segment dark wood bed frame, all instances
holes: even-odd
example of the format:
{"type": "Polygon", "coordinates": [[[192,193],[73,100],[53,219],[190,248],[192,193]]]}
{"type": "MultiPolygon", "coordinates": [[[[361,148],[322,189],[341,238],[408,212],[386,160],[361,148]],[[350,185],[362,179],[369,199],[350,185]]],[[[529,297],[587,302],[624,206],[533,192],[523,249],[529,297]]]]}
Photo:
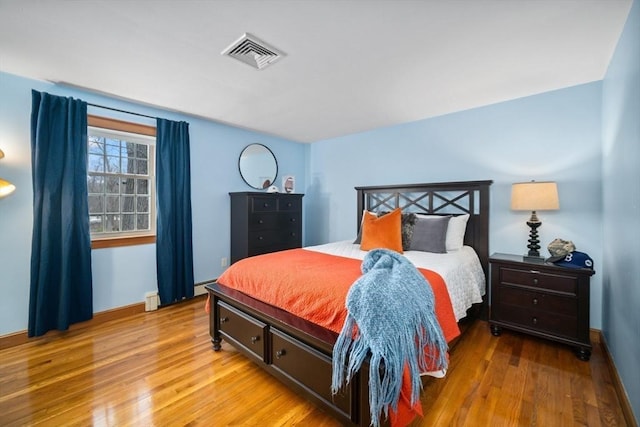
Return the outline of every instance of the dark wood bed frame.
{"type": "MultiPolygon", "coordinates": [[[[368,366],[363,367],[339,395],[332,396],[330,389],[332,374],[332,350],[338,334],[215,282],[206,286],[210,296],[210,333],[215,351],[221,351],[221,340],[224,339],[275,377],[323,407],[345,425],[366,426],[370,425],[368,382],[368,366]]],[[[399,207],[405,212],[432,214],[470,214],[465,237],[465,244],[474,247],[479,257],[486,276],[488,272],[489,242],[489,187],[493,181],[465,181],[441,183],[356,187],[358,212],[357,225],[359,229],[364,208],[371,211],[388,211],[399,207]]]]}

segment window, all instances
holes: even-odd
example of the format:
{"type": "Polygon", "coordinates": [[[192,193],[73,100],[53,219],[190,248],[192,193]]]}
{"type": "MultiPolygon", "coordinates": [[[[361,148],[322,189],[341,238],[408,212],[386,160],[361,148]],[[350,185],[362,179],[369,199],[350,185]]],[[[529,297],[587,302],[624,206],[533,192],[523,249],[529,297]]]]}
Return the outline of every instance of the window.
{"type": "Polygon", "coordinates": [[[155,242],[155,128],[153,127],[93,116],[88,116],[88,174],[87,178],[89,207],[90,229],[93,248],[149,243],[155,242]]]}

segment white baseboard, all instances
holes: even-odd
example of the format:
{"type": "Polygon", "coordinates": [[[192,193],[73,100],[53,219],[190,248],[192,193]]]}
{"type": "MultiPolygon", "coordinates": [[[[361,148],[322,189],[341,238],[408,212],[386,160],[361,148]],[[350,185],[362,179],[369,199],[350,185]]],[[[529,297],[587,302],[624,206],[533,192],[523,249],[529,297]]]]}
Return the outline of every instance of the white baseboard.
{"type": "Polygon", "coordinates": [[[215,279],[210,281],[197,283],[195,285],[194,292],[194,296],[204,295],[207,294],[207,290],[205,289],[205,285],[216,282],[215,281],[215,279]]]}

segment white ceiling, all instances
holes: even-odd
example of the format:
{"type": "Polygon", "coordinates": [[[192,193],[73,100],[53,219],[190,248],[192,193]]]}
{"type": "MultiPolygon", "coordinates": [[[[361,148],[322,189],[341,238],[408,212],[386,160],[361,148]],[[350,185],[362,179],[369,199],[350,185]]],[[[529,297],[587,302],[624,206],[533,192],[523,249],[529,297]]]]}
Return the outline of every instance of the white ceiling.
{"type": "Polygon", "coordinates": [[[235,0],[132,0],[126,1],[0,0],[0,70],[31,78],[66,83],[142,103],[199,116],[301,142],[310,142],[412,121],[602,79],[624,25],[633,0],[271,0],[257,1],[235,0]],[[286,53],[286,58],[260,71],[220,53],[247,31],[286,53]]]}

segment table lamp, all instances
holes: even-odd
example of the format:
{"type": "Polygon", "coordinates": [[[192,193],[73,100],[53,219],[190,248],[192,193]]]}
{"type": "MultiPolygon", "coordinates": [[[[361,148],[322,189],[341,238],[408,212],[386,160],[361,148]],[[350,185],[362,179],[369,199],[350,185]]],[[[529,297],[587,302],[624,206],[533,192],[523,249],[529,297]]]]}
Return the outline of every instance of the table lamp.
{"type": "Polygon", "coordinates": [[[555,210],[559,209],[559,201],[558,197],[557,186],[555,182],[540,182],[532,181],[512,184],[511,203],[511,209],[516,210],[531,211],[531,216],[526,223],[530,228],[529,243],[527,246],[529,250],[527,254],[524,258],[526,261],[543,262],[544,258],[540,256],[540,248],[537,229],[541,226],[541,222],[537,216],[536,211],[547,210],[555,210]]]}

